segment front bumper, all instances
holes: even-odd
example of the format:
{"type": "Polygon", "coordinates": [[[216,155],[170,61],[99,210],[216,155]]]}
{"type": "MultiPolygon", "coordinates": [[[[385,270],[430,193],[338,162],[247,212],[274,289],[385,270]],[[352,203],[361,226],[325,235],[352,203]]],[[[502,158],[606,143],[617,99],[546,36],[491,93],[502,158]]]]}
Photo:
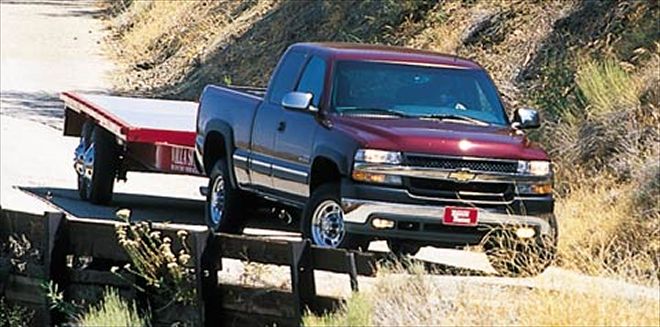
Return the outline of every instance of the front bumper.
{"type": "Polygon", "coordinates": [[[364,235],[376,239],[403,239],[431,245],[448,246],[473,245],[481,242],[484,236],[496,228],[512,228],[524,226],[534,228],[536,232],[535,237],[554,234],[549,218],[552,214],[553,204],[552,197],[516,198],[510,202],[501,205],[447,202],[442,200],[422,199],[411,195],[404,189],[344,182],[342,186],[342,204],[344,211],[344,220],[347,232],[364,235]],[[477,226],[456,226],[443,224],[444,209],[449,206],[478,207],[479,220],[477,226]],[[376,229],[371,223],[374,218],[383,218],[395,221],[394,229],[376,229]]]}

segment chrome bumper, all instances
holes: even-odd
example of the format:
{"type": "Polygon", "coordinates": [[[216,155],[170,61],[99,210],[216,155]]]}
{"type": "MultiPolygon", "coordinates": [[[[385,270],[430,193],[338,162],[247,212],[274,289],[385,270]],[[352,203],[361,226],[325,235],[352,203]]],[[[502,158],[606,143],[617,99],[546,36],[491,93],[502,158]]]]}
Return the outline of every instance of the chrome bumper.
{"type": "MultiPolygon", "coordinates": [[[[373,215],[393,215],[412,218],[422,221],[426,221],[430,223],[436,223],[441,222],[444,212],[445,206],[420,205],[395,203],[347,198],[342,198],[342,206],[344,210],[344,221],[350,223],[364,224],[373,215]]],[[[547,220],[539,217],[498,213],[479,208],[479,224],[483,225],[500,226],[504,225],[515,226],[525,225],[532,226],[538,226],[542,235],[551,235],[551,227],[547,220]]]]}

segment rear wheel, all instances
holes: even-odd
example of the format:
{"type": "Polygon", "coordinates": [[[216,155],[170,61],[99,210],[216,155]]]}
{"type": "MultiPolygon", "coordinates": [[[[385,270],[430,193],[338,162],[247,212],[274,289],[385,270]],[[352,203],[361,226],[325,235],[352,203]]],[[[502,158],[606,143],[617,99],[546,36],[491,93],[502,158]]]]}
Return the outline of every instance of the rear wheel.
{"type": "Polygon", "coordinates": [[[314,245],[332,248],[347,248],[352,249],[367,250],[370,240],[363,236],[348,234],[345,229],[344,218],[344,213],[341,205],[339,193],[339,185],[335,183],[327,183],[320,186],[314,190],[304,209],[301,229],[304,237],[310,239],[314,245]]]}
{"type": "Polygon", "coordinates": [[[85,177],[84,172],[84,160],[85,154],[89,148],[91,141],[91,136],[94,126],[93,122],[88,120],[83,125],[81,131],[80,142],[74,153],[74,159],[75,163],[74,167],[76,171],[77,175],[77,186],[79,197],[83,200],[88,200],[88,190],[89,181],[85,177]]]}
{"type": "Polygon", "coordinates": [[[78,147],[85,150],[82,155],[82,162],[79,167],[78,185],[78,189],[81,199],[90,201],[95,204],[108,204],[112,199],[113,193],[114,181],[119,163],[119,151],[114,136],[102,128],[91,124],[91,122],[87,122],[83,128],[81,139],[81,145],[78,147]]]}
{"type": "Polygon", "coordinates": [[[206,206],[206,223],[213,231],[228,233],[241,233],[243,228],[243,219],[242,215],[244,212],[243,208],[244,206],[242,192],[232,186],[229,177],[229,171],[226,162],[221,159],[214,166],[211,171],[208,188],[206,206]]]}

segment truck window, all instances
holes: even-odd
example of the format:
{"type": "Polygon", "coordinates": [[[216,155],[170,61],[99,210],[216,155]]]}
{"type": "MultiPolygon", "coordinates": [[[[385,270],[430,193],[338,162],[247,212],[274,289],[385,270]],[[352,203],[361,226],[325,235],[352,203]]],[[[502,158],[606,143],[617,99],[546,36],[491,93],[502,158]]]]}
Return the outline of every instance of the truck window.
{"type": "Polygon", "coordinates": [[[325,72],[326,64],[324,60],[318,57],[314,56],[307,64],[300,81],[296,90],[302,92],[308,92],[313,94],[312,104],[317,107],[319,106],[321,96],[322,96],[325,72]]]}
{"type": "Polygon", "coordinates": [[[291,51],[287,53],[279,64],[276,72],[271,81],[269,101],[275,104],[280,104],[283,97],[288,92],[293,91],[298,75],[306,57],[304,53],[291,51]]]}
{"type": "Polygon", "coordinates": [[[333,91],[331,96],[332,108],[340,113],[344,110],[351,111],[376,108],[394,111],[413,117],[427,117],[435,115],[462,115],[494,124],[507,125],[505,113],[494,85],[483,70],[431,67],[388,63],[353,61],[339,61],[334,72],[333,91]]]}

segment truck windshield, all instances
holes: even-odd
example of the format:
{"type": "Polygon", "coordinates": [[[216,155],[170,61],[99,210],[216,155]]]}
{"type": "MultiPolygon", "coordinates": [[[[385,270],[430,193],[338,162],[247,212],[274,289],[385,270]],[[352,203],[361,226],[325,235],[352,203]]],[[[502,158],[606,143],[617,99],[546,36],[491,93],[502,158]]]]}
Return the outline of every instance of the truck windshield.
{"type": "Polygon", "coordinates": [[[480,122],[499,125],[507,125],[507,120],[495,87],[484,71],[472,69],[458,69],[362,61],[338,61],[335,69],[331,103],[335,111],[342,114],[363,114],[389,115],[398,117],[461,120],[467,122],[480,122]]]}

